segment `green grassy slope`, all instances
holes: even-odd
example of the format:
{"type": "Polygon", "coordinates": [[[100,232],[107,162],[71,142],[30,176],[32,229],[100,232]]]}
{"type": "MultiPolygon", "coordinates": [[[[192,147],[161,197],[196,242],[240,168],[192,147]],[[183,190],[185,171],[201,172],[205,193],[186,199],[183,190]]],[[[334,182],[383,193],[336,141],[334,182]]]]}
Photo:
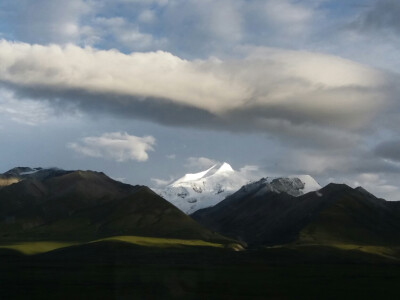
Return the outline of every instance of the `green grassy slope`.
{"type": "Polygon", "coordinates": [[[200,240],[174,239],[137,236],[114,236],[85,243],[80,242],[62,242],[46,241],[22,242],[11,244],[4,244],[0,245],[0,249],[13,250],[25,255],[33,255],[46,253],[54,250],[68,248],[74,246],[87,245],[105,242],[117,242],[126,243],[139,246],[154,248],[169,248],[192,247],[209,247],[224,248],[224,244],[213,243],[200,240]]]}

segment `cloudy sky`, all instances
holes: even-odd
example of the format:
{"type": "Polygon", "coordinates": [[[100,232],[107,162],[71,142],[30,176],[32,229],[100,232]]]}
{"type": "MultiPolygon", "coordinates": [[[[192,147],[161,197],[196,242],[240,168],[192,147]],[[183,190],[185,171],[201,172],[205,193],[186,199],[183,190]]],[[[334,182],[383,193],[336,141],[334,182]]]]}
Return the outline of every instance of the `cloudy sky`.
{"type": "Polygon", "coordinates": [[[377,195],[392,200],[400,200],[400,52],[400,2],[394,0],[139,0],[1,0],[0,9],[0,173],[16,166],[39,166],[97,170],[129,183],[158,186],[191,171],[198,171],[215,162],[228,161],[235,169],[262,175],[310,174],[323,185],[331,181],[363,186],[377,195]]]}

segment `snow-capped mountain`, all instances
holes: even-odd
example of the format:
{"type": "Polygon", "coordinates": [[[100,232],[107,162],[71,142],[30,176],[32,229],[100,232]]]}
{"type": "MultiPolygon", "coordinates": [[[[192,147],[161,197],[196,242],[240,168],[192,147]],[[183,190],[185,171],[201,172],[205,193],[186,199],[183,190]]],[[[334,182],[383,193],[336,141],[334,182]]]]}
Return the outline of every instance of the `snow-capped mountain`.
{"type": "Polygon", "coordinates": [[[166,187],[165,189],[156,191],[162,196],[184,212],[188,214],[192,213],[197,210],[215,205],[237,190],[242,186],[250,182],[250,179],[244,177],[241,173],[236,171],[227,163],[215,165],[204,171],[192,174],[187,174],[166,187]]]}
{"type": "Polygon", "coordinates": [[[278,193],[286,193],[293,196],[297,197],[305,194],[309,192],[315,191],[321,189],[321,187],[315,180],[315,179],[308,175],[298,175],[300,176],[295,176],[272,178],[263,178],[257,181],[248,184],[241,187],[236,193],[237,195],[242,196],[246,195],[253,194],[257,196],[261,196],[269,192],[278,193]]]}
{"type": "Polygon", "coordinates": [[[249,175],[241,172],[235,171],[227,162],[215,165],[204,171],[192,174],[187,174],[161,190],[156,190],[156,192],[187,214],[190,214],[200,209],[213,206],[217,204],[244,186],[251,187],[252,183],[259,189],[261,183],[267,191],[268,190],[275,192],[286,192],[294,196],[298,196],[308,192],[320,189],[321,187],[310,175],[292,176],[285,178],[264,178],[258,181],[253,177],[249,177],[249,175]]]}

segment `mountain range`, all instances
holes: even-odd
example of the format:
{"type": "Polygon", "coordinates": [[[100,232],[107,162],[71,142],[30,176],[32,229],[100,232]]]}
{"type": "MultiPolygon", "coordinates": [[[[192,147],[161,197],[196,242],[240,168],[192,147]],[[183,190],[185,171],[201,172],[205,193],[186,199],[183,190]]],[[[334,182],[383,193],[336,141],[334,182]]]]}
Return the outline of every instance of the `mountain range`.
{"type": "Polygon", "coordinates": [[[400,202],[385,201],[374,196],[361,187],[354,189],[344,184],[330,184],[317,191],[307,193],[297,197],[285,192],[278,193],[272,190],[269,183],[262,181],[247,185],[215,206],[199,210],[191,215],[196,221],[213,230],[227,236],[244,241],[252,246],[269,245],[277,245],[293,243],[297,244],[330,245],[365,245],[396,246],[400,245],[400,202]]]}
{"type": "Polygon", "coordinates": [[[247,245],[251,247],[282,245],[353,245],[398,246],[400,242],[400,202],[390,202],[376,197],[361,187],[355,189],[343,184],[329,184],[323,188],[310,176],[267,178],[245,184],[235,192],[234,188],[246,179],[240,176],[225,162],[200,173],[186,175],[167,187],[168,192],[186,192],[170,203],[146,186],[124,184],[110,178],[103,173],[90,171],[67,171],[55,168],[48,169],[19,167],[0,174],[0,242],[57,240],[72,241],[90,241],[117,236],[137,236],[176,239],[197,240],[227,244],[247,245]],[[195,211],[188,216],[189,211],[195,211]]]}
{"type": "MultiPolygon", "coordinates": [[[[216,205],[230,195],[238,191],[241,187],[254,181],[252,177],[248,177],[244,174],[233,169],[228,163],[224,163],[215,165],[201,172],[187,174],[170,184],[163,189],[154,189],[158,194],[173,204],[187,214],[191,214],[198,210],[216,205]]],[[[286,178],[272,177],[264,178],[259,182],[255,182],[255,186],[261,182],[264,183],[263,187],[275,192],[284,192],[294,196],[299,196],[311,191],[317,190],[322,187],[309,175],[302,175],[298,176],[290,176],[286,178]]]]}
{"type": "MultiPolygon", "coordinates": [[[[361,299],[399,298],[398,283],[400,276],[400,202],[389,202],[376,197],[363,188],[331,183],[322,188],[309,176],[263,178],[247,183],[235,190],[245,178],[235,181],[235,171],[226,164],[209,169],[204,173],[187,175],[171,185],[170,192],[184,188],[191,195],[207,195],[196,199],[202,208],[189,215],[163,198],[146,186],[123,184],[100,172],[18,167],[0,175],[0,298],[11,299],[42,299],[43,295],[53,299],[319,299],[361,299]]],[[[187,205],[189,197],[178,197],[178,205],[187,205]]]]}
{"type": "Polygon", "coordinates": [[[0,241],[39,240],[60,240],[89,241],[101,238],[122,235],[134,235],[154,237],[179,238],[212,241],[228,241],[224,238],[204,228],[147,187],[128,185],[112,179],[100,172],[86,171],[66,171],[58,169],[45,169],[15,168],[0,175],[3,185],[0,189],[0,241]]]}

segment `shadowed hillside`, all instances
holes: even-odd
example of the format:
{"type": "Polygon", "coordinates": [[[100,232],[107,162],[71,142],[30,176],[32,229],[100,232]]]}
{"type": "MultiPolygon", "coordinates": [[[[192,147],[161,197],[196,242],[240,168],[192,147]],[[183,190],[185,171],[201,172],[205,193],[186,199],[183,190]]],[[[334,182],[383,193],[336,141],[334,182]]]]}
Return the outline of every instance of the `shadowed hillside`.
{"type": "Polygon", "coordinates": [[[18,182],[2,188],[0,192],[0,237],[2,244],[9,241],[50,240],[90,240],[117,235],[130,235],[226,241],[228,240],[205,229],[165,200],[146,187],[142,186],[133,186],[113,180],[102,173],[87,171],[76,171],[72,172],[59,172],[43,178],[24,178],[18,182]]]}
{"type": "Polygon", "coordinates": [[[400,246],[400,221],[399,204],[379,199],[361,188],[354,189],[342,184],[331,184],[316,192],[312,192],[296,198],[284,193],[267,193],[261,194],[256,190],[247,190],[243,188],[214,207],[201,210],[191,215],[195,220],[211,229],[228,236],[245,241],[250,245],[273,245],[289,243],[328,244],[379,245],[400,246]]]}

